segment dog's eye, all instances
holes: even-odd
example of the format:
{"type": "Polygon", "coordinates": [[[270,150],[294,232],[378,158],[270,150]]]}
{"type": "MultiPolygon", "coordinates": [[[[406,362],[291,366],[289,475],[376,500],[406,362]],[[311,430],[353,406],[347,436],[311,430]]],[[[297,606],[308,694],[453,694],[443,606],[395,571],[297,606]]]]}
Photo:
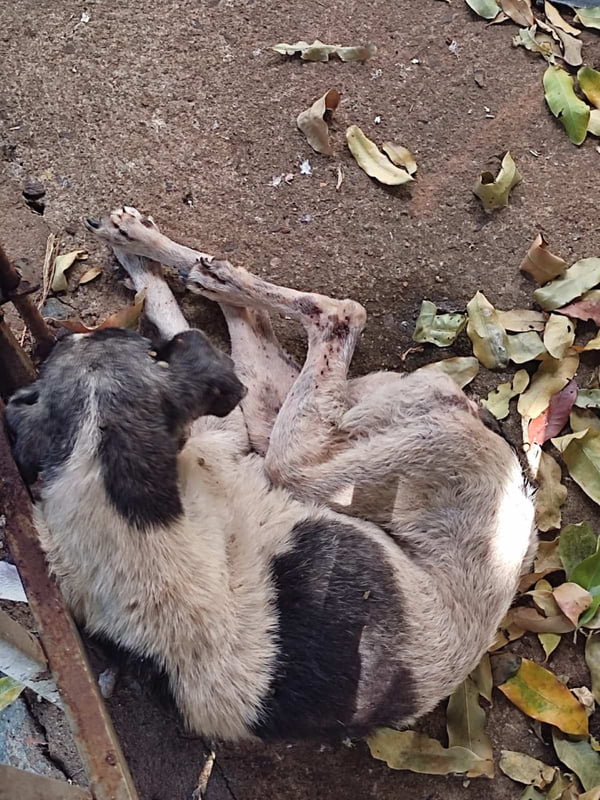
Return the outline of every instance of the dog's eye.
{"type": "Polygon", "coordinates": [[[18,405],[33,405],[39,400],[39,393],[37,389],[30,389],[26,388],[17,392],[11,399],[11,403],[18,405]]]}

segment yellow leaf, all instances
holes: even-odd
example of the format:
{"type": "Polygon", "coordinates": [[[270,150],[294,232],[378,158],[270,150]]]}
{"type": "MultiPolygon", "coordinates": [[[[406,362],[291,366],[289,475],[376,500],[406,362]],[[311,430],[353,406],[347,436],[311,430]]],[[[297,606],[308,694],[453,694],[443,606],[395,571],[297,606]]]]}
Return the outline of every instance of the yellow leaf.
{"type": "Polygon", "coordinates": [[[87,251],[81,249],[57,256],[54,262],[51,283],[51,290],[55,292],[60,291],[66,291],[68,287],[67,281],[65,273],[77,260],[85,260],[88,256],[87,251]]]}
{"type": "Polygon", "coordinates": [[[369,139],[357,125],[351,125],[346,132],[347,143],[352,154],[360,167],[371,177],[386,185],[398,185],[413,181],[412,176],[406,171],[395,166],[377,147],[374,142],[369,139]]]}
{"type": "Polygon", "coordinates": [[[527,715],[535,719],[552,724],[565,733],[578,736],[588,734],[588,718],[584,707],[554,674],[532,661],[523,658],[519,669],[515,675],[498,687],[512,703],[527,715]]]}
{"type": "Polygon", "coordinates": [[[528,388],[520,397],[517,408],[521,416],[528,417],[535,420],[548,406],[552,396],[563,389],[573,377],[579,365],[579,356],[571,350],[563,359],[559,360],[549,357],[542,360],[528,388]]]}
{"type": "Polygon", "coordinates": [[[514,751],[502,750],[499,765],[502,772],[514,781],[527,785],[531,785],[540,788],[544,788],[552,782],[555,776],[556,768],[548,765],[528,755],[514,751]]]}
{"type": "Polygon", "coordinates": [[[365,61],[377,54],[377,47],[371,43],[364,46],[355,46],[347,47],[339,45],[328,45],[316,39],[311,45],[305,41],[299,41],[293,44],[281,43],[275,45],[271,48],[279,54],[291,56],[299,54],[302,60],[328,62],[330,55],[336,55],[343,61],[365,61]]]}
{"type": "Polygon", "coordinates": [[[499,320],[498,312],[481,292],[477,292],[467,305],[468,319],[467,334],[472,343],[474,354],[481,363],[489,369],[506,368],[509,359],[508,348],[508,337],[499,320]]]}
{"type": "Polygon", "coordinates": [[[553,633],[539,633],[538,638],[546,656],[545,661],[546,663],[550,656],[558,646],[561,640],[561,635],[553,633]]]}
{"type": "Polygon", "coordinates": [[[458,386],[462,388],[473,380],[479,372],[479,363],[476,358],[470,357],[452,357],[428,364],[420,368],[424,370],[429,369],[436,369],[443,372],[453,379],[458,386]]]}
{"type": "Polygon", "coordinates": [[[556,314],[551,314],[546,325],[543,338],[543,342],[549,354],[554,358],[559,359],[564,358],[567,353],[574,343],[576,322],[567,317],[556,314]]]}
{"type": "Polygon", "coordinates": [[[508,311],[497,311],[500,323],[508,331],[514,332],[543,331],[546,323],[547,315],[542,312],[526,309],[515,309],[508,311]]]}
{"type": "Polygon", "coordinates": [[[580,88],[586,97],[596,108],[600,108],[600,72],[584,65],[578,72],[577,76],[580,88]]]}
{"type": "Polygon", "coordinates": [[[417,172],[417,163],[412,153],[405,147],[390,142],[386,142],[382,145],[382,149],[395,166],[404,167],[411,176],[417,172]]]}
{"type": "Polygon", "coordinates": [[[92,281],[102,273],[102,269],[99,267],[92,267],[83,274],[79,280],[78,285],[83,285],[92,281]]]}
{"type": "Polygon", "coordinates": [[[10,677],[7,676],[0,678],[0,711],[16,700],[19,696],[25,687],[24,685],[10,677]]]}
{"type": "Polygon", "coordinates": [[[521,182],[522,178],[511,155],[507,152],[502,161],[500,171],[496,177],[489,171],[483,172],[476,182],[473,191],[482,203],[485,210],[489,212],[504,207],[508,206],[509,196],[513,188],[521,182]]]}

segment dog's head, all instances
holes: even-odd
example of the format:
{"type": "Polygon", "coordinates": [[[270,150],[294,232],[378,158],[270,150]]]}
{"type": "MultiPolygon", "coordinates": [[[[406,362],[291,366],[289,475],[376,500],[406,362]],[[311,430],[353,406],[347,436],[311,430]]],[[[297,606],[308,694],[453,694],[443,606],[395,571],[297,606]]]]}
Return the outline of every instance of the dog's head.
{"type": "Polygon", "coordinates": [[[26,480],[33,482],[40,473],[45,481],[50,480],[73,453],[76,444],[97,456],[106,487],[113,504],[133,521],[146,517],[143,508],[153,494],[172,517],[178,506],[175,459],[189,424],[202,415],[226,416],[246,393],[235,374],[231,358],[214,348],[199,330],[189,330],[177,335],[158,351],[154,351],[150,342],[136,333],[118,329],[106,329],[89,334],[73,334],[61,340],[43,365],[38,379],[32,384],[16,392],[7,405],[6,420],[15,458],[26,480]]]}

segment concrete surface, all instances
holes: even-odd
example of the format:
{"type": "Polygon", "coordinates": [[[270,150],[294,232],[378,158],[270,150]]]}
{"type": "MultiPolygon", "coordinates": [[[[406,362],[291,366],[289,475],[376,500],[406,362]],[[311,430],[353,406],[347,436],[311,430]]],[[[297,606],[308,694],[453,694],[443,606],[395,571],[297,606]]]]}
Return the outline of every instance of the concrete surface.
{"type": "MultiPolygon", "coordinates": [[[[29,276],[39,276],[48,230],[62,233],[62,251],[85,245],[92,253],[85,265],[73,267],[71,282],[94,263],[108,268],[99,279],[64,296],[68,314],[94,324],[131,298],[109,269],[108,254],[82,230],[78,220],[127,201],[152,214],[168,234],[227,257],[275,281],[361,300],[371,316],[354,365],[356,374],[377,368],[411,369],[442,355],[432,347],[403,361],[421,299],[426,297],[451,310],[462,307],[478,288],[501,309],[530,304],[532,288],[517,272],[523,254],[539,229],[567,261],[600,253],[597,224],[599,154],[593,140],[576,149],[544,107],[541,79],[544,61],[511,45],[514,25],[486,27],[460,0],[334,1],[306,0],[275,4],[260,0],[140,0],[135,4],[65,0],[19,0],[3,7],[0,45],[3,73],[0,101],[1,141],[0,239],[29,276]],[[418,180],[411,188],[386,189],[359,171],[344,145],[344,128],[354,122],[379,143],[391,138],[413,150],[419,163],[418,180]],[[469,191],[477,174],[510,147],[524,178],[507,210],[488,218],[469,191]],[[268,51],[274,42],[316,38],[348,44],[375,41],[380,53],[368,64],[306,64],[268,51]],[[294,124],[297,114],[332,86],[344,93],[333,124],[334,158],[313,154],[294,124]],[[42,181],[46,189],[44,217],[35,215],[24,203],[20,191],[28,176],[42,181]],[[270,186],[272,175],[294,172],[292,185],[270,186]],[[308,157],[314,175],[299,176],[299,163],[308,157]],[[340,191],[335,190],[338,163],[346,176],[340,191]]],[[[520,788],[502,776],[490,783],[396,773],[370,758],[365,747],[317,743],[220,747],[208,796],[249,800],[266,796],[285,798],[453,800],[517,798],[520,788]]],[[[125,675],[109,705],[144,800],[175,800],[189,796],[202,763],[204,743],[183,737],[175,717],[141,683],[125,675]]],[[[518,749],[552,762],[552,750],[538,739],[525,717],[498,697],[489,721],[496,749],[518,749]]],[[[579,651],[564,640],[552,661],[555,671],[571,675],[573,687],[589,680],[579,651]]],[[[223,342],[224,326],[217,310],[207,302],[186,298],[183,306],[192,320],[223,342]]],[[[567,521],[597,520],[596,510],[569,481],[567,521]]],[[[593,32],[583,33],[586,64],[599,65],[600,46],[593,32]]],[[[285,344],[299,356],[304,346],[296,328],[279,325],[285,344]]],[[[422,729],[443,738],[445,717],[439,711],[423,722],[422,729]]],[[[64,730],[49,720],[46,730],[55,748],[69,747],[64,730]]],[[[473,388],[483,394],[503,378],[483,371],[473,388]]],[[[541,650],[534,638],[519,646],[541,659],[541,650]]],[[[468,353],[465,339],[448,354],[468,353]]],[[[98,671],[107,659],[98,651],[98,671]]]]}

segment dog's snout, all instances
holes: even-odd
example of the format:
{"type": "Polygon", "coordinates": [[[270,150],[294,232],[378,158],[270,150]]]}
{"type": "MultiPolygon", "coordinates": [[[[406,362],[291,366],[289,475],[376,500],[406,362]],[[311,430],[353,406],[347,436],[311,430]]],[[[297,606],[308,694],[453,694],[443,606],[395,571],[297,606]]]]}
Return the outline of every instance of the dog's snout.
{"type": "Polygon", "coordinates": [[[100,225],[100,220],[93,218],[89,217],[85,219],[85,224],[88,229],[96,230],[99,229],[100,225]]]}

